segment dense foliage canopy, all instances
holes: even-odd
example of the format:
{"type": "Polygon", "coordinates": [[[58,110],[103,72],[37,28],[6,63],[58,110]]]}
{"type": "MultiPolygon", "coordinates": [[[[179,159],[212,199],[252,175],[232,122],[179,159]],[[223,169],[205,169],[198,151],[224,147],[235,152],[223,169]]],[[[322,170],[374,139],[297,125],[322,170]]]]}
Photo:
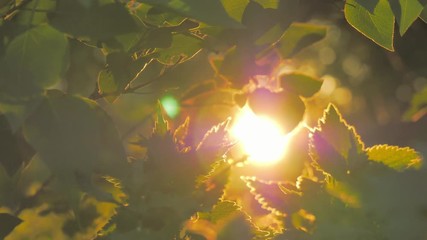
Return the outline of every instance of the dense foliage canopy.
{"type": "Polygon", "coordinates": [[[427,101],[427,69],[424,63],[427,51],[427,0],[64,0],[0,0],[0,239],[89,239],[106,240],[161,239],[209,240],[292,239],[425,239],[427,235],[427,174],[422,155],[427,153],[427,138],[423,124],[427,101]],[[288,140],[282,144],[283,137],[262,139],[261,121],[243,130],[245,139],[237,139],[235,127],[246,113],[278,123],[278,131],[288,140]],[[262,165],[253,161],[269,159],[268,151],[254,157],[253,150],[266,145],[281,149],[278,162],[262,165]],[[252,136],[262,141],[248,147],[241,146],[252,136]]]}

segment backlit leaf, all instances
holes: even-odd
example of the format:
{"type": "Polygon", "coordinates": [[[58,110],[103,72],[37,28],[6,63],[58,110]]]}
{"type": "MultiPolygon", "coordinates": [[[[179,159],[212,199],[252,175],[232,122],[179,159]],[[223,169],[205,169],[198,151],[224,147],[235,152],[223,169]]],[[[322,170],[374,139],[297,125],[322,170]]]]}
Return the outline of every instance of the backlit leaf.
{"type": "Polygon", "coordinates": [[[245,8],[250,1],[248,0],[236,0],[232,1],[226,0],[221,0],[221,2],[228,15],[234,19],[239,22],[241,22],[242,16],[244,12],[245,8]]]}
{"type": "Polygon", "coordinates": [[[277,47],[279,52],[283,58],[287,58],[291,57],[296,54],[304,48],[309,46],[321,40],[326,36],[327,28],[324,26],[312,24],[304,23],[293,23],[285,32],[282,37],[279,41],[277,47]]]}
{"type": "Polygon", "coordinates": [[[120,52],[114,52],[107,55],[106,60],[107,66],[107,70],[101,71],[98,77],[98,83],[101,94],[107,94],[106,99],[111,102],[114,102],[118,96],[122,93],[130,82],[135,79],[138,73],[141,72],[144,67],[151,58],[147,57],[142,57],[138,59],[134,59],[126,53],[120,52]]]}
{"type": "Polygon", "coordinates": [[[369,159],[375,161],[383,163],[388,166],[395,169],[400,171],[405,170],[409,168],[413,168],[418,169],[422,166],[422,158],[419,153],[412,149],[408,147],[402,148],[396,146],[382,145],[377,145],[366,149],[369,159]]]}
{"type": "Polygon", "coordinates": [[[325,111],[323,116],[319,122],[318,128],[314,132],[319,132],[320,136],[327,142],[341,155],[345,158],[347,158],[351,149],[355,146],[358,151],[364,150],[364,145],[359,136],[353,127],[351,126],[344,120],[339,112],[334,105],[330,104],[325,111]]]}
{"type": "Polygon", "coordinates": [[[412,24],[420,15],[424,7],[419,1],[420,0],[390,0],[389,2],[393,11],[394,15],[399,26],[399,31],[401,36],[403,36],[407,30],[412,24]]]}
{"type": "Polygon", "coordinates": [[[394,27],[394,16],[391,8],[387,0],[379,0],[379,2],[372,13],[361,5],[355,0],[347,0],[344,9],[345,17],[348,22],[352,26],[364,35],[379,45],[387,49],[387,50],[394,51],[393,43],[394,27]]]}
{"type": "Polygon", "coordinates": [[[190,36],[182,34],[175,34],[172,39],[172,44],[169,48],[163,49],[158,50],[159,55],[157,58],[158,61],[164,64],[171,65],[177,62],[178,60],[183,61],[190,59],[200,51],[201,47],[201,40],[194,36],[190,36]]]}
{"type": "Polygon", "coordinates": [[[22,220],[10,214],[6,213],[0,213],[0,227],[1,225],[0,232],[0,239],[4,239],[9,233],[13,231],[14,228],[22,222],[22,220]]]}
{"type": "Polygon", "coordinates": [[[160,103],[158,103],[158,108],[156,116],[155,125],[153,130],[153,134],[160,136],[167,136],[165,135],[169,133],[169,128],[167,120],[166,121],[162,113],[162,108],[160,103]]]}
{"type": "Polygon", "coordinates": [[[246,184],[257,201],[260,203],[261,207],[277,215],[287,215],[299,210],[299,194],[295,186],[294,186],[289,183],[282,182],[264,181],[259,179],[247,177],[242,179],[246,184]]]}

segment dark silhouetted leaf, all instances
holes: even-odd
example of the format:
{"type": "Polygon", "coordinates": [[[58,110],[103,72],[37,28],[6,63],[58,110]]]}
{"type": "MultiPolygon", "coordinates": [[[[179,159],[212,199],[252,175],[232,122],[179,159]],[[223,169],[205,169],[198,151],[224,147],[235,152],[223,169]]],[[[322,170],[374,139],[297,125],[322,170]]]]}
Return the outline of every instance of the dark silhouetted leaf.
{"type": "Polygon", "coordinates": [[[0,165],[2,165],[7,172],[9,176],[13,176],[15,173],[24,163],[29,161],[34,153],[30,146],[27,144],[20,133],[20,132],[13,133],[9,125],[5,116],[0,114],[0,165]]]}
{"type": "Polygon", "coordinates": [[[285,90],[278,92],[273,92],[268,89],[264,88],[259,88],[249,94],[248,99],[248,105],[256,115],[269,117],[273,119],[281,125],[282,131],[286,133],[291,131],[302,121],[305,110],[305,104],[297,94],[289,91],[285,90]]]}
{"type": "Polygon", "coordinates": [[[14,228],[22,222],[22,220],[14,216],[7,213],[0,213],[0,227],[1,225],[0,232],[0,239],[2,239],[6,237],[9,233],[13,231],[14,228]]]}
{"type": "Polygon", "coordinates": [[[94,102],[87,99],[66,95],[58,91],[50,91],[40,106],[27,121],[24,127],[24,134],[26,139],[35,149],[41,158],[53,172],[55,172],[60,184],[71,185],[76,185],[76,173],[89,178],[95,173],[102,175],[107,175],[124,179],[127,173],[127,166],[126,156],[123,147],[116,130],[109,116],[94,102]]]}
{"type": "Polygon", "coordinates": [[[360,140],[360,136],[356,133],[355,129],[346,122],[336,108],[331,103],[326,110],[322,118],[319,122],[319,126],[316,130],[324,140],[325,141],[333,147],[337,153],[341,155],[346,159],[348,158],[351,149],[355,147],[359,151],[364,150],[364,143],[360,140]]]}
{"type": "Polygon", "coordinates": [[[261,207],[275,214],[284,216],[300,210],[299,201],[299,194],[296,187],[288,183],[281,182],[265,181],[254,178],[246,177],[248,178],[241,178],[244,180],[257,201],[260,203],[261,207]]]}
{"type": "Polygon", "coordinates": [[[287,90],[307,98],[310,97],[320,90],[321,87],[323,82],[321,79],[318,79],[304,74],[298,73],[292,73],[288,74],[285,74],[280,76],[281,87],[287,90]]]}
{"type": "Polygon", "coordinates": [[[72,35],[78,37],[88,37],[97,40],[106,40],[118,35],[124,34],[137,31],[137,26],[133,18],[125,7],[121,4],[117,3],[113,3],[102,5],[94,5],[89,8],[87,8],[77,1],[73,0],[60,0],[57,4],[56,10],[49,15],[50,24],[58,30],[72,35]]]}

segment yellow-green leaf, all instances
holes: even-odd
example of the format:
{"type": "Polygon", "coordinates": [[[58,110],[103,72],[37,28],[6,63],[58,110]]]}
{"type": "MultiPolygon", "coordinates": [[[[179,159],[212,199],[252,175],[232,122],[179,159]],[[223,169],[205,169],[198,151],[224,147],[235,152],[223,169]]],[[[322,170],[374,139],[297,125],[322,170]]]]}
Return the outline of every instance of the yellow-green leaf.
{"type": "Polygon", "coordinates": [[[422,166],[422,158],[418,152],[411,148],[407,147],[402,148],[397,146],[381,145],[376,145],[372,147],[367,149],[366,149],[369,159],[370,160],[380,162],[388,166],[397,170],[404,170],[409,168],[413,168],[418,169],[422,166]]]}

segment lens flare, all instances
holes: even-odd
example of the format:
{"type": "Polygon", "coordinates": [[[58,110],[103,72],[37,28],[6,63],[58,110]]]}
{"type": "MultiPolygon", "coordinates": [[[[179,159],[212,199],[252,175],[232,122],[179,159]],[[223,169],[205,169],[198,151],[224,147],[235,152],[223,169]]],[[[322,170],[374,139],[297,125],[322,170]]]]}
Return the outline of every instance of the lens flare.
{"type": "Polygon", "coordinates": [[[166,113],[169,117],[173,119],[174,118],[178,115],[180,111],[180,107],[179,103],[174,97],[170,95],[165,95],[167,96],[162,97],[160,101],[166,113]]]}
{"type": "Polygon", "coordinates": [[[248,106],[244,106],[232,125],[230,131],[232,136],[238,141],[238,145],[247,156],[248,154],[248,160],[252,163],[262,165],[271,165],[278,162],[284,157],[288,140],[288,135],[285,135],[278,124],[271,119],[255,115],[248,106]]]}

